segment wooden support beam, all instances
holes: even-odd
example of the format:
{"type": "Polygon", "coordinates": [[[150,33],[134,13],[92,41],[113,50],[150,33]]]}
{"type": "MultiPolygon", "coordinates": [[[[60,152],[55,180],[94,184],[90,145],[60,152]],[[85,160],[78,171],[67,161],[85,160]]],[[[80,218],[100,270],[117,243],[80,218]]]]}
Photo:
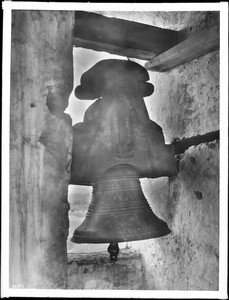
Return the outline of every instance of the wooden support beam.
{"type": "Polygon", "coordinates": [[[220,136],[220,134],[219,130],[215,130],[217,131],[210,132],[203,135],[199,135],[188,138],[182,138],[181,140],[177,139],[172,142],[172,143],[174,150],[174,154],[176,155],[184,153],[188,148],[192,146],[196,146],[202,143],[204,143],[211,142],[215,140],[219,140],[220,136]]]}
{"type": "Polygon", "coordinates": [[[80,11],[75,11],[75,26],[73,35],[74,37],[74,46],[86,48],[98,51],[105,51],[114,54],[136,58],[145,60],[149,60],[177,44],[179,41],[179,32],[177,31],[164,29],[140,23],[114,18],[109,18],[95,13],[80,11]]]}
{"type": "Polygon", "coordinates": [[[219,49],[219,26],[215,26],[204,30],[189,38],[154,58],[145,64],[146,69],[154,71],[164,72],[172,69],[180,65],[188,62],[192,60],[200,57],[215,50],[219,49]]]}

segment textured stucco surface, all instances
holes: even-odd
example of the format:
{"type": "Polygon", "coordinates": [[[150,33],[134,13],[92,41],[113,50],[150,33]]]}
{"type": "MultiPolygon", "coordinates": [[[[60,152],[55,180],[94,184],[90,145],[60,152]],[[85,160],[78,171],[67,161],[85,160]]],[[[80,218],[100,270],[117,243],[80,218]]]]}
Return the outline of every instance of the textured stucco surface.
{"type": "Polygon", "coordinates": [[[86,254],[69,254],[68,281],[68,289],[100,289],[127,290],[125,289],[134,290],[138,290],[145,289],[144,273],[140,253],[136,251],[131,251],[127,249],[123,249],[119,254],[117,262],[110,262],[108,253],[106,252],[86,254]]]}
{"type": "Polygon", "coordinates": [[[68,98],[71,92],[73,79],[72,52],[72,29],[75,15],[71,12],[39,11],[12,11],[12,39],[10,121],[10,282],[9,287],[40,288],[58,288],[65,287],[67,282],[67,264],[66,241],[68,234],[68,215],[69,205],[67,201],[67,195],[71,157],[72,139],[72,124],[70,116],[63,113],[68,104],[68,98]]]}
{"type": "Polygon", "coordinates": [[[163,128],[166,142],[169,143],[175,138],[189,137],[210,132],[219,129],[219,55],[218,50],[192,61],[169,72],[163,73],[149,72],[151,80],[155,87],[155,91],[151,98],[145,100],[151,118],[163,128]]]}
{"type": "Polygon", "coordinates": [[[146,280],[148,289],[195,290],[218,290],[219,229],[219,169],[218,152],[219,146],[218,142],[212,142],[194,147],[188,149],[180,160],[179,167],[179,175],[175,178],[160,178],[155,180],[147,179],[143,180],[144,192],[154,212],[166,222],[171,230],[171,234],[165,237],[138,242],[132,242],[132,247],[140,250],[143,258],[146,280]]]}

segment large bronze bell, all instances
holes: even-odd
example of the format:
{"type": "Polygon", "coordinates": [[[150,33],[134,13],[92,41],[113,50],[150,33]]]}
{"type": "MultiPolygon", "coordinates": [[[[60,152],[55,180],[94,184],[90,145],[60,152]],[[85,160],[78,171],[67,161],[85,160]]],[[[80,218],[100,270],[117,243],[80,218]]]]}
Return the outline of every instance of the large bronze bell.
{"type": "Polygon", "coordinates": [[[92,197],[85,220],[75,231],[71,241],[77,243],[111,243],[107,250],[115,261],[118,251],[118,242],[131,241],[160,237],[169,234],[170,230],[165,222],[158,218],[151,209],[142,191],[139,178],[154,178],[162,176],[173,176],[177,174],[173,150],[171,146],[165,144],[161,127],[149,119],[148,113],[143,98],[153,93],[154,88],[152,84],[145,82],[149,80],[148,72],[140,65],[131,61],[110,59],[101,61],[82,75],[80,84],[75,90],[76,97],[80,99],[98,99],[85,111],[84,122],[75,124],[73,128],[73,146],[71,176],[70,183],[80,185],[93,185],[92,197]]]}

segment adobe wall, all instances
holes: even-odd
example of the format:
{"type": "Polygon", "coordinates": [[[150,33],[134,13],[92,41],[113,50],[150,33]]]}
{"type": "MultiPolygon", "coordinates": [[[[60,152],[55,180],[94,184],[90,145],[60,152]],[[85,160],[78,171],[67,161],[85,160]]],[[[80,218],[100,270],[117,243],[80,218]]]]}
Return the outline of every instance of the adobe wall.
{"type": "Polygon", "coordinates": [[[67,284],[67,260],[66,241],[68,234],[68,215],[69,205],[67,201],[67,192],[71,159],[72,137],[72,124],[70,116],[63,113],[68,104],[68,99],[73,87],[72,36],[72,30],[74,22],[74,12],[40,11],[14,11],[12,13],[12,42],[11,65],[10,132],[10,279],[9,288],[64,288],[67,284]]]}

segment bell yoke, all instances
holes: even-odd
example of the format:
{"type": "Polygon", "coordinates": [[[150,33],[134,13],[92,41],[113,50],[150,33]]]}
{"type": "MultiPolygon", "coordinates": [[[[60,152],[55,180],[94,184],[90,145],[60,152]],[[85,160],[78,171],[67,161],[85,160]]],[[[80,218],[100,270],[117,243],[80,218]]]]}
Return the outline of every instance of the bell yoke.
{"type": "Polygon", "coordinates": [[[73,143],[72,162],[70,184],[79,185],[93,185],[92,199],[87,212],[86,218],[80,226],[76,228],[71,241],[77,243],[111,243],[109,251],[112,260],[116,260],[117,256],[110,249],[118,249],[117,242],[132,241],[159,237],[169,234],[170,230],[165,222],[158,218],[151,209],[142,191],[139,178],[155,178],[163,176],[175,176],[177,172],[173,150],[171,145],[165,145],[164,138],[161,127],[150,119],[143,98],[153,94],[154,88],[152,84],[148,83],[149,75],[145,68],[134,62],[127,60],[108,59],[100,61],[82,75],[80,85],[76,87],[75,94],[78,99],[96,100],[85,112],[84,121],[73,126],[73,143]]]}

